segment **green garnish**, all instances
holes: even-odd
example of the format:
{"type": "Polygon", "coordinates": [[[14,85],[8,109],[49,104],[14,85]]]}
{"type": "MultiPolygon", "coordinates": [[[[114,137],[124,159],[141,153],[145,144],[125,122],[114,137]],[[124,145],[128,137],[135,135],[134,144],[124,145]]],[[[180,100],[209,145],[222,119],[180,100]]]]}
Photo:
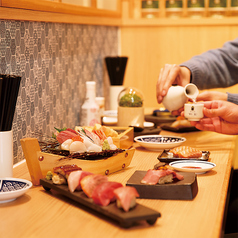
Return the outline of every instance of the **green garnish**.
{"type": "Polygon", "coordinates": [[[124,107],[141,107],[143,106],[143,102],[140,96],[139,96],[135,94],[132,94],[128,93],[121,97],[121,98],[119,102],[119,106],[124,107]]]}

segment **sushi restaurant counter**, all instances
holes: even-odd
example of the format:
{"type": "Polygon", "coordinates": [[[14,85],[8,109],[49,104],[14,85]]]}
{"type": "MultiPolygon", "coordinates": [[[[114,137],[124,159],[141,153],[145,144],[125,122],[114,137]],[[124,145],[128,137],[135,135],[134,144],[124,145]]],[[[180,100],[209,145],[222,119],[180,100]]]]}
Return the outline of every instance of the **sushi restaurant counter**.
{"type": "MultiPolygon", "coordinates": [[[[158,211],[161,215],[154,225],[150,225],[143,221],[128,229],[122,228],[116,223],[66,198],[53,191],[47,192],[40,186],[34,186],[25,194],[14,201],[0,204],[1,218],[0,234],[4,234],[4,237],[11,238],[70,237],[112,237],[116,238],[127,237],[181,237],[185,238],[190,237],[210,237],[219,237],[222,233],[223,216],[225,207],[236,137],[232,136],[222,135],[211,132],[191,132],[180,134],[176,133],[176,136],[185,136],[187,140],[184,145],[192,146],[202,150],[210,151],[210,161],[217,165],[214,169],[206,173],[197,176],[198,186],[198,195],[192,200],[177,200],[137,199],[138,203],[158,211]]],[[[158,161],[157,158],[160,152],[154,152],[146,150],[135,143],[136,151],[129,167],[119,172],[109,175],[109,180],[113,181],[117,181],[125,184],[135,170],[147,170],[153,168],[158,161]]],[[[14,168],[14,177],[30,180],[30,176],[27,169],[26,163],[22,163],[14,168]]],[[[167,135],[175,135],[175,133],[164,131],[160,134],[167,135]]]]}

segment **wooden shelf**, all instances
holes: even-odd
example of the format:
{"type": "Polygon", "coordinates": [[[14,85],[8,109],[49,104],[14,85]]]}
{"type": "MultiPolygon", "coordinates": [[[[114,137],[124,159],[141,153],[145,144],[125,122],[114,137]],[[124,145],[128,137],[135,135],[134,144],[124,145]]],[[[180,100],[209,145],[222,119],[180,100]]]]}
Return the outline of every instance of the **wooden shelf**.
{"type": "Polygon", "coordinates": [[[221,19],[210,18],[206,17],[198,19],[193,19],[186,17],[188,18],[171,19],[167,18],[163,18],[143,19],[133,19],[125,18],[127,19],[122,19],[122,26],[194,26],[204,25],[209,26],[234,26],[238,25],[238,18],[236,17],[225,17],[221,19]]]}
{"type": "Polygon", "coordinates": [[[91,0],[91,6],[89,7],[75,5],[63,3],[59,0],[50,1],[40,0],[0,0],[0,19],[21,20],[37,21],[54,22],[66,23],[83,24],[100,25],[119,26],[121,23],[121,0],[117,0],[117,10],[110,10],[97,8],[96,0],[91,0]]]}

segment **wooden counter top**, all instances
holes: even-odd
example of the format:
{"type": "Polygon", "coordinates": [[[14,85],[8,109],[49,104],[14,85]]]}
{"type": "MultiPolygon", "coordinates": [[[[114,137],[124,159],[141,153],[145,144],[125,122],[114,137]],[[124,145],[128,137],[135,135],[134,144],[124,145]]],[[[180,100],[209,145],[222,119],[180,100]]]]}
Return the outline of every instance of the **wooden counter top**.
{"type": "MultiPolygon", "coordinates": [[[[49,193],[44,190],[41,186],[33,187],[23,196],[10,203],[0,204],[0,211],[1,219],[0,234],[4,234],[4,237],[12,238],[64,237],[112,237],[116,238],[127,237],[168,237],[185,238],[190,237],[197,238],[206,237],[210,238],[215,237],[219,237],[222,229],[223,217],[230,175],[235,140],[235,136],[222,135],[211,132],[192,132],[175,135],[187,137],[186,145],[192,146],[204,150],[210,150],[210,161],[217,165],[213,170],[205,174],[198,175],[198,195],[191,201],[163,200],[137,199],[138,203],[142,204],[160,212],[162,216],[157,221],[152,227],[145,222],[140,222],[139,224],[128,229],[123,229],[115,223],[90,211],[53,191],[49,193]]],[[[135,170],[147,170],[153,167],[158,162],[157,157],[160,152],[152,152],[144,149],[135,143],[136,150],[130,166],[125,170],[109,175],[109,180],[121,182],[125,184],[135,170]]],[[[25,162],[14,168],[14,177],[31,180],[25,162]]],[[[161,134],[175,134],[168,132],[162,131],[161,134]]]]}

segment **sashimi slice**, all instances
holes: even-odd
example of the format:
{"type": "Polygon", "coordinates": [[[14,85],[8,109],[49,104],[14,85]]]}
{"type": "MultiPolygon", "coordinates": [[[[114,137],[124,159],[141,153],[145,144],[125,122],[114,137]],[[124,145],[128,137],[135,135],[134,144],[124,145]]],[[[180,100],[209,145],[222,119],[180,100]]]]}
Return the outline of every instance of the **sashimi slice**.
{"type": "Polygon", "coordinates": [[[137,191],[134,187],[128,186],[124,187],[121,187],[114,190],[114,193],[117,199],[117,206],[121,208],[125,211],[127,212],[131,208],[135,207],[136,203],[136,197],[139,197],[139,195],[137,191]]]}
{"type": "Polygon", "coordinates": [[[93,175],[89,175],[85,177],[81,180],[81,185],[82,189],[87,196],[91,198],[92,196],[93,190],[100,184],[108,181],[108,177],[106,175],[94,174],[93,175]]]}
{"type": "Polygon", "coordinates": [[[82,190],[80,182],[81,182],[81,181],[85,176],[92,175],[93,173],[86,171],[79,170],[81,171],[76,171],[72,172],[69,174],[67,182],[68,182],[68,187],[70,191],[70,192],[74,192],[75,190],[79,191],[82,190]]]}
{"type": "Polygon", "coordinates": [[[94,190],[92,194],[92,197],[94,201],[94,203],[99,205],[106,206],[111,202],[115,201],[116,199],[114,192],[115,189],[123,186],[121,183],[109,181],[98,185],[94,190]]]}
{"type": "Polygon", "coordinates": [[[62,144],[62,143],[68,139],[71,139],[77,135],[74,133],[75,132],[64,130],[66,131],[61,131],[57,136],[56,138],[58,142],[62,144]]]}

